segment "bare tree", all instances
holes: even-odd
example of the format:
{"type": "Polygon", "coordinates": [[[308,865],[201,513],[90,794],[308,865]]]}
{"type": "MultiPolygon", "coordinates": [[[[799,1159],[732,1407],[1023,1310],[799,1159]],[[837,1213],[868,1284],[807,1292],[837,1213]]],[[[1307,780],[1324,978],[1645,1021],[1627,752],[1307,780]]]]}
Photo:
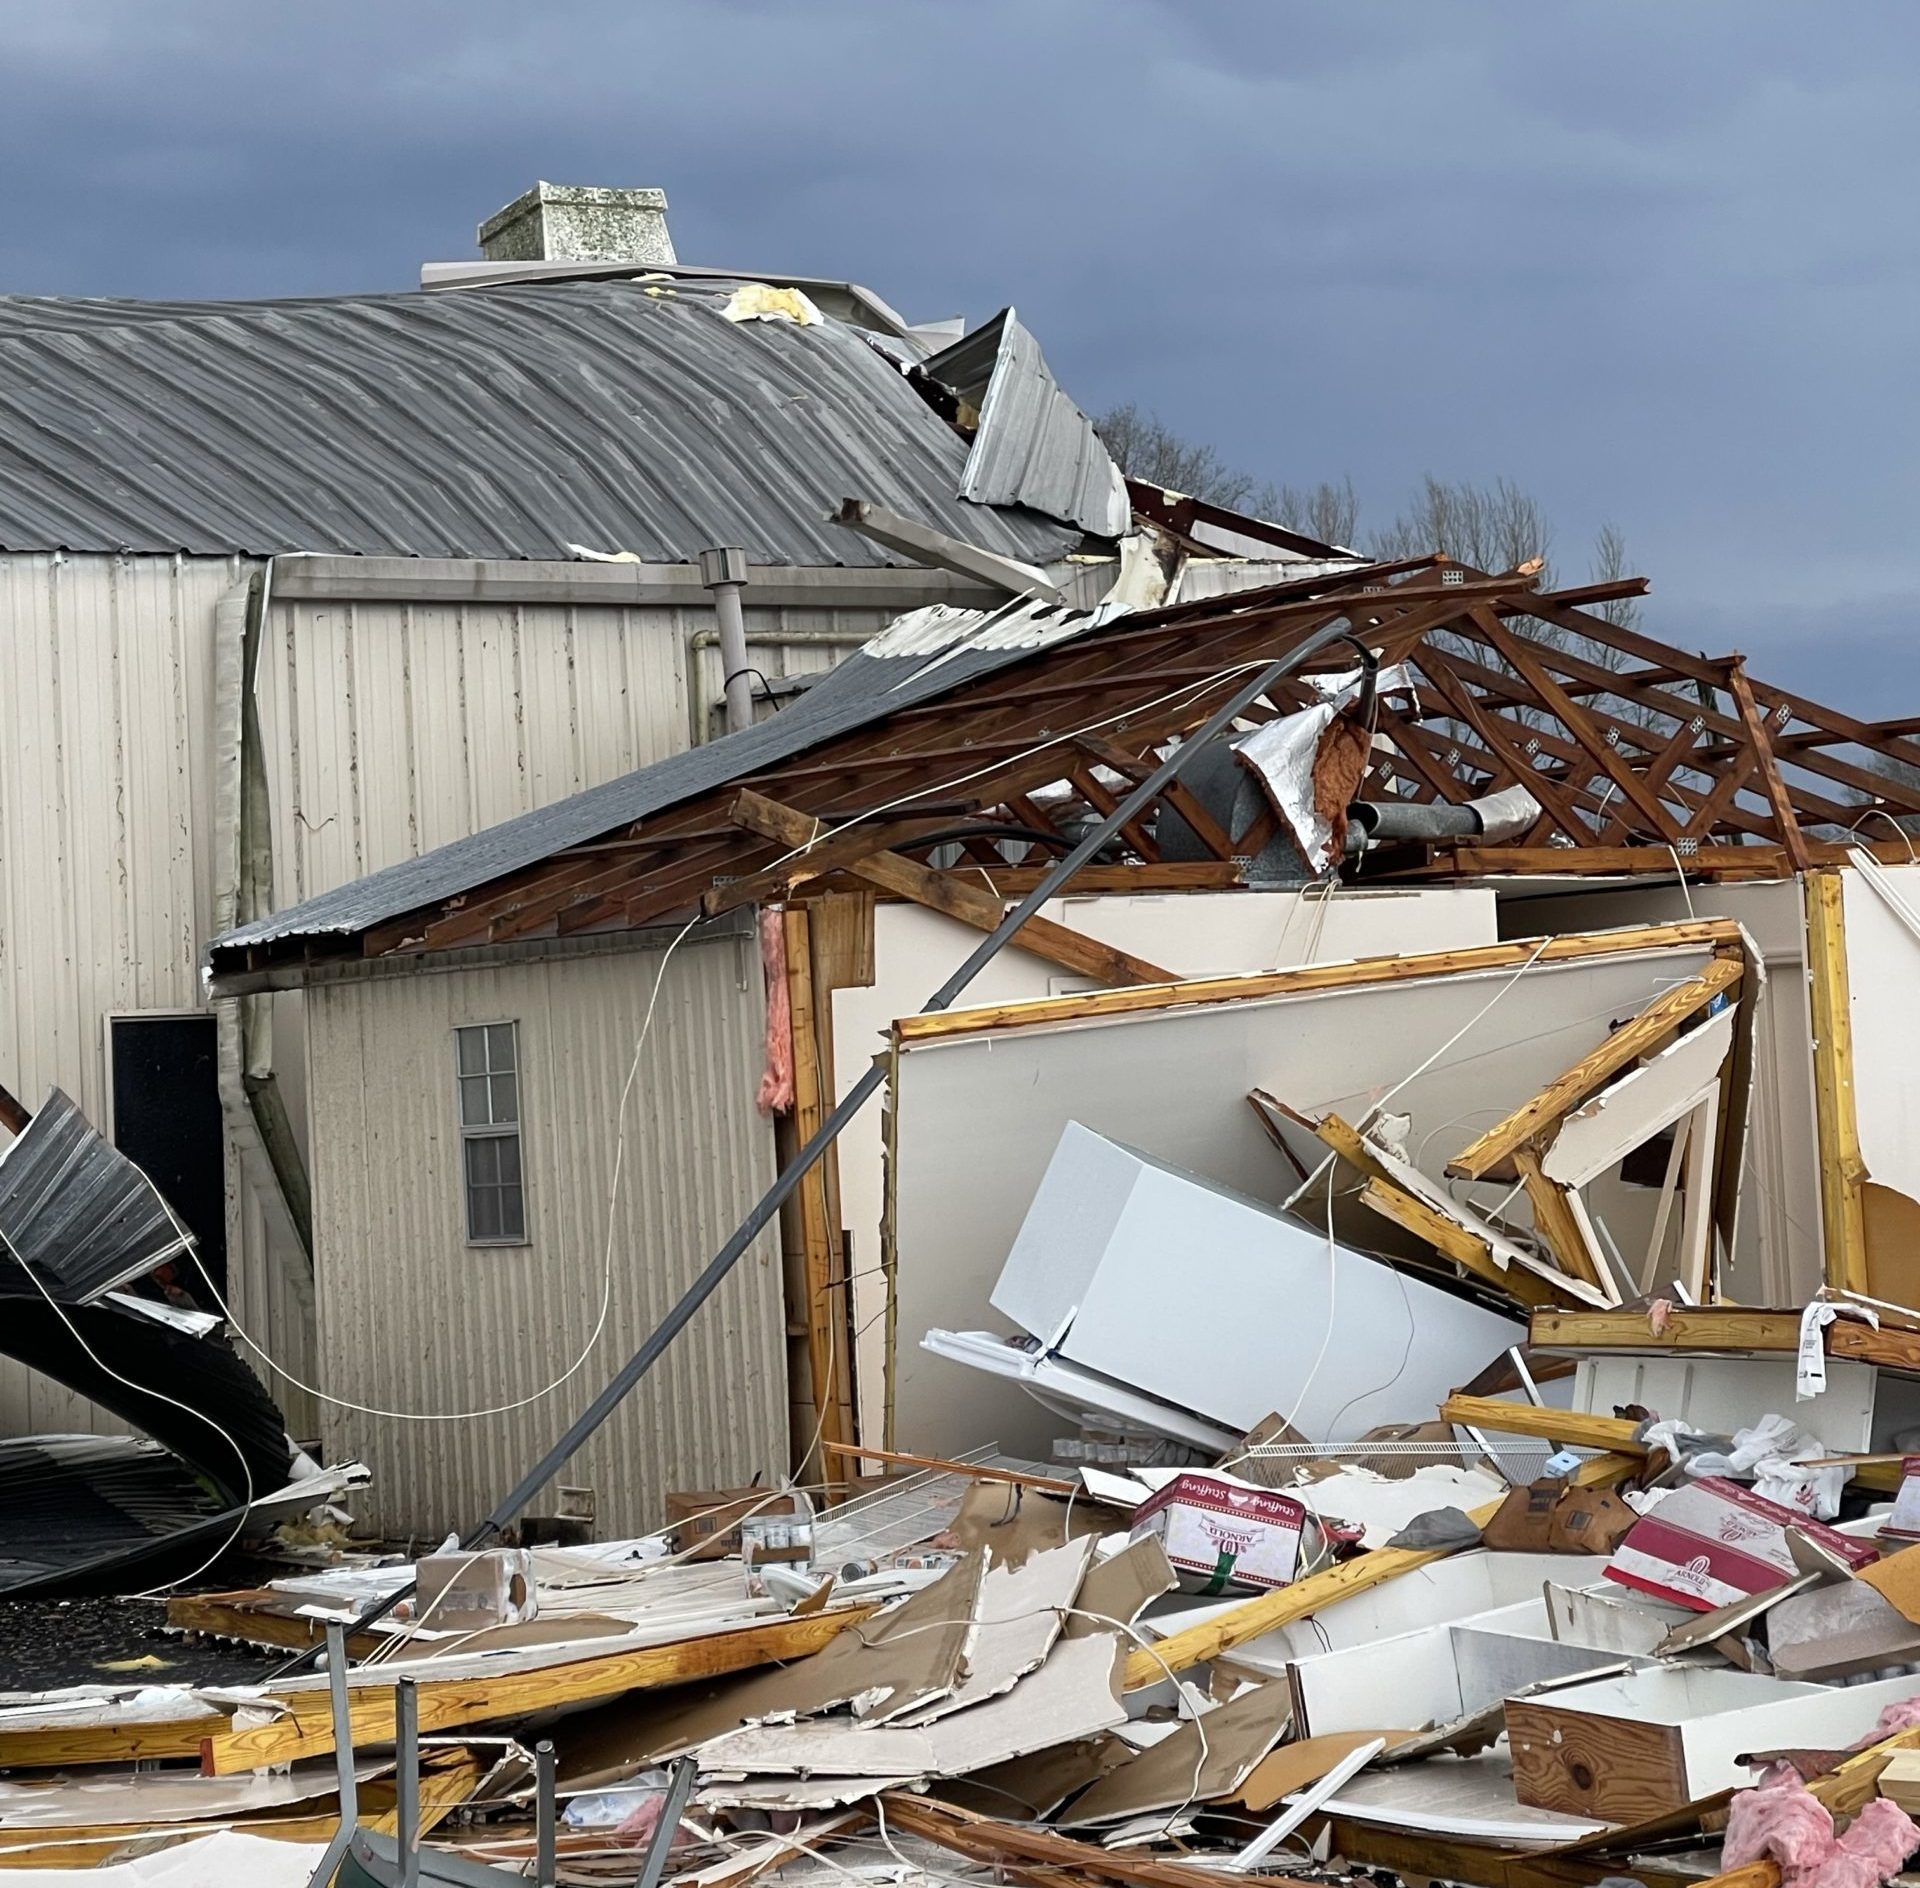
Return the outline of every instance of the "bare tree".
{"type": "Polygon", "coordinates": [[[1243,509],[1257,487],[1252,475],[1229,467],[1215,447],[1181,437],[1155,414],[1127,401],[1098,416],[1093,424],[1112,457],[1129,475],[1174,491],[1236,509],[1243,509]]]}
{"type": "MultiPolygon", "coordinates": [[[[1455,561],[1490,573],[1502,573],[1548,557],[1553,533],[1536,500],[1502,477],[1490,486],[1444,481],[1428,473],[1419,494],[1382,530],[1369,533],[1368,549],[1384,561],[1438,552],[1455,561]]],[[[1542,568],[1542,583],[1551,582],[1548,571],[1542,568]]]]}
{"type": "Polygon", "coordinates": [[[1256,516],[1337,547],[1353,546],[1358,532],[1358,498],[1349,476],[1337,482],[1323,481],[1307,489],[1268,483],[1255,492],[1249,507],[1256,516]]]}

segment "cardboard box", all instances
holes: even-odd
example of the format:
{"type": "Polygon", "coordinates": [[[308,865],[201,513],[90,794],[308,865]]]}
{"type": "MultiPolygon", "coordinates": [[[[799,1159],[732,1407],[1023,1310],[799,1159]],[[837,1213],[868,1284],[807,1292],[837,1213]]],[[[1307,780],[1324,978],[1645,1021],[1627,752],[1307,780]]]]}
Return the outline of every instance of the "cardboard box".
{"type": "Polygon", "coordinates": [[[1264,1591],[1289,1584],[1296,1573],[1307,1510],[1296,1500],[1269,1490],[1240,1486],[1221,1476],[1198,1471],[1176,1476],[1136,1510],[1132,1538],[1157,1537],[1187,1591],[1217,1593],[1232,1587],[1264,1591]]]}
{"type": "Polygon", "coordinates": [[[535,1618],[539,1609],[530,1551],[518,1548],[470,1552],[455,1551],[423,1557],[416,1564],[416,1593],[412,1618],[432,1631],[458,1631],[525,1623],[535,1618]]]}
{"type": "Polygon", "coordinates": [[[1698,1612],[1708,1611],[1786,1584],[1800,1573],[1786,1542],[1786,1530],[1793,1527],[1857,1570],[1878,1557],[1872,1545],[1814,1522],[1800,1512],[1763,1499],[1744,1486],[1719,1478],[1703,1478],[1682,1484],[1634,1523],[1603,1570],[1608,1578],[1698,1612]]]}
{"type": "Polygon", "coordinates": [[[721,1490],[668,1491],[665,1497],[666,1524],[675,1533],[679,1549],[692,1561],[716,1559],[740,1552],[739,1523],[749,1514],[790,1516],[800,1511],[794,1496],[763,1488],[736,1488],[721,1490]]]}

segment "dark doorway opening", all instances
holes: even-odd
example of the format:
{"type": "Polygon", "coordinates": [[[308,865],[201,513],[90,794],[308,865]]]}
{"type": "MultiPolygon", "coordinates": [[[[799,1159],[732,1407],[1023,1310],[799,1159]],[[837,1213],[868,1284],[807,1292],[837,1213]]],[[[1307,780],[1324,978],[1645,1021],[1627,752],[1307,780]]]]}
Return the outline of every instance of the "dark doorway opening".
{"type": "MultiPolygon", "coordinates": [[[[118,1015],[110,1018],[113,1141],[150,1176],[196,1241],[200,1258],[223,1298],[227,1292],[224,1141],[217,1081],[216,1020],[209,1014],[118,1015]]],[[[181,1281],[199,1300],[208,1294],[189,1260],[180,1264],[181,1281]]]]}

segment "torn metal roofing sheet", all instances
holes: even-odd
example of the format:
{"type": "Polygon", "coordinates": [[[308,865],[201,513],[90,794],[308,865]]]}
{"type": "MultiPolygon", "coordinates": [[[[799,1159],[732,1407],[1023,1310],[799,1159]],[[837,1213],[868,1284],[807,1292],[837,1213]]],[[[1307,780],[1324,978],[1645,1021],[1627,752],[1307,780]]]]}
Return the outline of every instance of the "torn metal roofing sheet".
{"type": "Polygon", "coordinates": [[[1075,525],[1098,537],[1120,537],[1129,527],[1131,511],[1124,479],[1090,421],[1059,386],[1047,366],[1037,341],[1009,307],[980,329],[925,362],[924,371],[978,410],[977,428],[959,489],[964,499],[986,506],[1020,505],[1075,525]]]}
{"type": "Polygon", "coordinates": [[[115,1286],[142,1276],[187,1248],[188,1240],[147,1175],[103,1138],[69,1097],[56,1088],[22,1133],[0,1155],[0,1296],[47,1297],[69,1305],[87,1304],[115,1286]]]}
{"type": "Polygon", "coordinates": [[[826,517],[847,495],[862,497],[1006,557],[1046,565],[1080,543],[1080,532],[1027,509],[966,504],[959,495],[969,449],[863,333],[831,317],[816,325],[722,319],[732,281],[584,281],[282,303],[148,305],[0,299],[0,549],[272,554],[283,550],[567,561],[575,543],[677,563],[714,544],[739,543],[753,564],[875,566],[903,560],[826,517]]]}

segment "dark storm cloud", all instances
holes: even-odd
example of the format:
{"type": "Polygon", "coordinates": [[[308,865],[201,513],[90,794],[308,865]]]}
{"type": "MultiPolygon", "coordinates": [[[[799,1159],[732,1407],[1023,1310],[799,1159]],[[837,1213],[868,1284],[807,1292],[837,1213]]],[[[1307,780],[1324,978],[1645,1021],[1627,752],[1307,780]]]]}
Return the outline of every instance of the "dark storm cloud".
{"type": "Polygon", "coordinates": [[[1561,568],[1578,577],[1596,524],[1612,518],[1657,586],[1651,626],[1696,648],[1746,647],[1758,671],[1883,714],[1920,700],[1920,657],[1908,649],[1920,574],[1911,429],[1920,248],[1911,213],[1920,17],[1907,8],[1818,9],[1763,0],[1475,0],[1306,3],[1106,0],[639,5],[341,4],[306,11],[201,0],[0,7],[7,109],[0,116],[0,289],[216,297],[408,286],[421,260],[471,254],[473,224],[535,178],[665,184],[687,260],[855,276],[919,319],[1018,303],[1083,403],[1136,397],[1265,477],[1298,481],[1350,472],[1375,517],[1392,511],[1423,473],[1515,480],[1538,493],[1558,523],[1561,568]]]}

